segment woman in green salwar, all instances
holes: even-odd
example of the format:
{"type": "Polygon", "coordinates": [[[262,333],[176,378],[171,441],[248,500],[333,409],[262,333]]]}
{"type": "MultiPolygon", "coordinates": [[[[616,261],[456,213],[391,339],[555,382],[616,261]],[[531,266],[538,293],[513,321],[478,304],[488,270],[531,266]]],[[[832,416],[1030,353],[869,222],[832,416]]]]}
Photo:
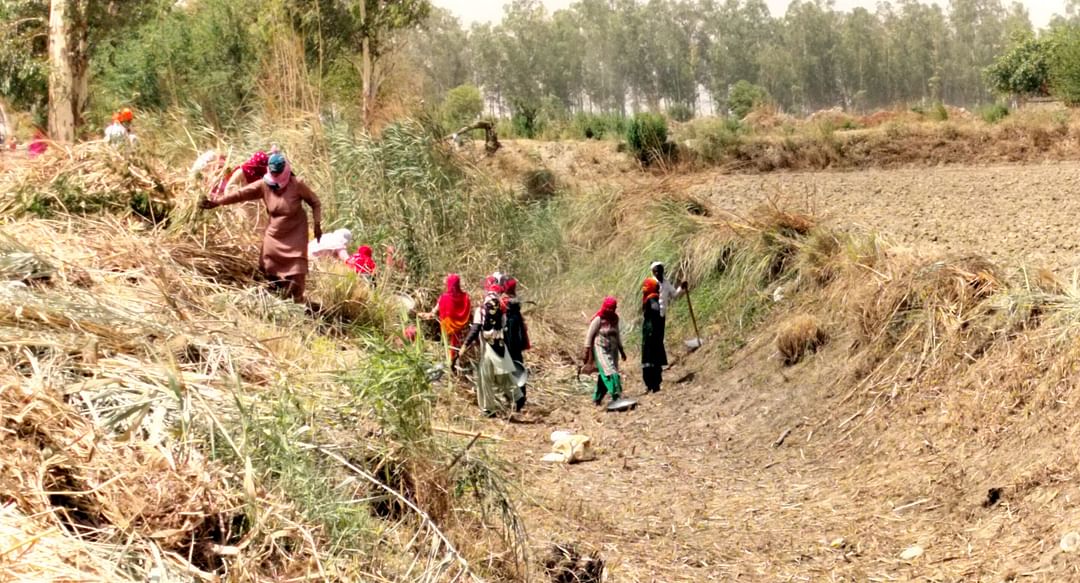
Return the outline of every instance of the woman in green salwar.
{"type": "Polygon", "coordinates": [[[591,321],[586,338],[585,359],[586,365],[595,364],[598,375],[596,389],[593,400],[597,406],[601,405],[606,394],[610,394],[612,402],[619,400],[622,394],[622,384],[618,366],[620,355],[623,361],[627,359],[619,330],[619,318],[617,312],[617,300],[610,296],[605,299],[601,308],[591,321]]]}

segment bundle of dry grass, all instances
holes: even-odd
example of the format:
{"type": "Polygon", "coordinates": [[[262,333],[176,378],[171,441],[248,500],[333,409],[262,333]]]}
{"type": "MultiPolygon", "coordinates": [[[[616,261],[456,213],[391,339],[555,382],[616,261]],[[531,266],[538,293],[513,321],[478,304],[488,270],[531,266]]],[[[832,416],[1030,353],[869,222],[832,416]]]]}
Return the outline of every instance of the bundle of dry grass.
{"type": "Polygon", "coordinates": [[[134,212],[155,222],[163,220],[173,206],[174,192],[181,186],[182,177],[172,175],[155,161],[134,151],[115,148],[99,142],[90,142],[67,147],[55,145],[46,153],[21,165],[0,179],[0,214],[11,216],[29,213],[41,216],[59,213],[87,214],[101,212],[134,212]]]}
{"type": "Polygon", "coordinates": [[[357,274],[351,267],[337,261],[318,261],[309,277],[310,298],[320,306],[321,313],[324,317],[389,333],[393,333],[395,325],[403,319],[399,308],[393,302],[385,299],[377,288],[377,284],[357,274]]]}
{"type": "Polygon", "coordinates": [[[70,538],[57,528],[40,519],[32,519],[21,512],[14,504],[6,503],[0,507],[0,575],[4,580],[17,581],[65,582],[70,581],[107,581],[121,583],[134,583],[145,580],[127,571],[122,563],[116,560],[117,549],[109,545],[100,545],[70,538]]]}
{"type": "Polygon", "coordinates": [[[772,232],[794,237],[802,237],[810,234],[820,222],[811,212],[793,211],[783,206],[779,200],[773,199],[764,204],[759,206],[751,213],[751,225],[763,232],[772,232]]]}
{"type": "Polygon", "coordinates": [[[138,442],[122,443],[99,438],[92,424],[44,388],[34,389],[8,381],[0,393],[0,426],[8,436],[6,453],[0,460],[0,482],[5,493],[23,515],[47,517],[54,528],[73,537],[118,542],[129,536],[154,541],[162,551],[189,558],[201,570],[213,570],[221,561],[211,547],[236,543],[245,534],[234,521],[241,501],[226,485],[229,479],[221,470],[194,457],[178,460],[169,449],[144,446],[138,442]]]}
{"type": "Polygon", "coordinates": [[[545,560],[544,565],[547,574],[553,583],[600,583],[603,579],[606,564],[597,551],[587,554],[583,553],[575,544],[554,544],[545,560]]]}
{"type": "Polygon", "coordinates": [[[52,276],[55,272],[55,268],[49,263],[26,247],[10,237],[0,234],[0,281],[19,281],[23,282],[46,279],[52,276]]]}
{"type": "Polygon", "coordinates": [[[829,338],[820,320],[812,315],[802,314],[791,317],[781,324],[778,330],[776,338],[776,345],[785,365],[790,366],[798,363],[807,355],[815,352],[827,343],[829,338]]]}

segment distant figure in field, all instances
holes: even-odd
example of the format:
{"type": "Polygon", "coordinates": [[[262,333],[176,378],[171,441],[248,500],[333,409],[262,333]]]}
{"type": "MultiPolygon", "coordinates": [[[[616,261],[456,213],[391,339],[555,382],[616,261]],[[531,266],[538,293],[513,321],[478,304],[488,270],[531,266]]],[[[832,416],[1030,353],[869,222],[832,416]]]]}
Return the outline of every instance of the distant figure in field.
{"type": "Polygon", "coordinates": [[[260,269],[270,278],[272,287],[298,303],[303,302],[308,267],[308,220],[302,204],[306,204],[311,208],[314,225],[314,234],[316,242],[322,238],[321,223],[321,203],[316,194],[300,179],[292,175],[291,168],[284,154],[278,152],[268,158],[268,173],[264,178],[235,191],[225,193],[215,198],[205,198],[200,201],[200,207],[206,209],[248,201],[262,200],[269,216],[269,224],[265,230],[260,258],[260,269]]]}
{"type": "Polygon", "coordinates": [[[28,156],[31,158],[35,158],[45,153],[48,148],[48,137],[42,129],[37,128],[32,140],[28,145],[28,156]]]}
{"type": "Polygon", "coordinates": [[[486,292],[484,303],[475,310],[471,329],[464,343],[465,349],[476,343],[480,344],[480,353],[477,368],[477,378],[476,393],[479,406],[489,417],[513,407],[519,411],[524,405],[524,396],[520,389],[522,379],[518,374],[505,343],[505,316],[500,297],[502,290],[500,286],[494,286],[486,292]]]}
{"type": "Polygon", "coordinates": [[[461,287],[461,277],[457,274],[449,274],[446,279],[445,286],[445,292],[441,295],[435,308],[429,316],[439,321],[443,339],[447,349],[447,354],[451,372],[456,371],[456,367],[470,323],[472,313],[470,297],[461,287]]]}
{"type": "Polygon", "coordinates": [[[229,177],[225,186],[225,190],[229,190],[232,187],[249,185],[263,178],[266,174],[270,154],[260,150],[255,152],[248,160],[235,169],[229,177]]]}
{"type": "MultiPolygon", "coordinates": [[[[521,308],[521,302],[517,294],[517,287],[518,283],[516,279],[508,277],[503,286],[503,293],[502,302],[505,315],[505,331],[504,335],[506,346],[519,378],[524,378],[527,370],[524,361],[524,351],[531,349],[531,344],[526,323],[521,308]]],[[[527,387],[522,383],[521,388],[523,402],[527,397],[527,387]]]]}
{"type": "Polygon", "coordinates": [[[136,138],[131,126],[133,122],[134,116],[131,109],[126,108],[119,111],[114,114],[112,124],[106,127],[104,133],[105,141],[110,145],[116,147],[135,145],[136,138]]]}

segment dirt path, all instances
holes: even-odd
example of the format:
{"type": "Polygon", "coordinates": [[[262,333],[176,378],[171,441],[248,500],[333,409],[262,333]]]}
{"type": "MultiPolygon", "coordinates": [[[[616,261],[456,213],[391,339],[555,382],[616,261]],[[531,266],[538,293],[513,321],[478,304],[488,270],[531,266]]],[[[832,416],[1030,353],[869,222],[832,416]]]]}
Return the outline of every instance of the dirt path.
{"type": "MultiPolygon", "coordinates": [[[[641,395],[638,367],[630,365],[626,371],[631,396],[642,400],[636,412],[612,415],[592,408],[584,385],[581,397],[548,414],[539,425],[501,424],[498,430],[515,444],[502,450],[521,468],[531,503],[524,508],[536,549],[558,542],[582,541],[599,548],[608,562],[609,581],[660,582],[676,581],[787,580],[787,576],[819,581],[839,573],[866,577],[865,565],[844,564],[844,550],[827,544],[853,530],[862,507],[832,507],[815,501],[832,499],[832,483],[842,468],[841,460],[831,459],[823,443],[804,443],[794,447],[772,447],[781,432],[761,434],[774,426],[799,427],[799,401],[788,394],[792,387],[769,359],[770,348],[762,342],[745,364],[771,373],[750,377],[743,368],[716,377],[677,382],[690,373],[708,368],[709,352],[695,356],[668,372],[665,390],[658,396],[641,395]],[[597,445],[597,461],[571,466],[538,462],[547,449],[549,432],[559,429],[573,430],[591,436],[597,445]]],[[[806,442],[806,431],[790,436],[791,442],[806,442]]],[[[555,379],[556,383],[574,382],[569,379],[555,379]]]]}
{"type": "MultiPolygon", "coordinates": [[[[767,331],[739,355],[732,370],[715,371],[716,356],[707,348],[670,370],[663,394],[643,396],[637,365],[627,366],[628,395],[643,399],[638,410],[627,414],[605,414],[589,403],[590,382],[579,383],[566,368],[538,380],[534,392],[575,390],[578,395],[550,407],[532,424],[491,423],[489,429],[511,439],[501,450],[520,470],[526,503],[522,509],[537,551],[554,543],[581,541],[597,547],[608,562],[609,582],[955,580],[1000,581],[1023,575],[1025,580],[1050,581],[1079,574],[1080,565],[1062,564],[1049,555],[1073,511],[983,511],[988,471],[957,470],[957,460],[994,457],[989,452],[934,452],[928,443],[896,431],[879,444],[877,429],[855,434],[859,449],[848,440],[846,423],[832,418],[829,430],[820,423],[831,414],[819,397],[837,382],[835,365],[783,369],[775,360],[767,331]],[[572,467],[540,462],[554,430],[573,430],[593,437],[599,459],[572,467]],[[899,558],[906,548],[933,543],[925,557],[913,562],[899,558]]],[[[771,195],[808,202],[839,225],[853,224],[884,233],[890,240],[962,253],[985,253],[1007,265],[1024,260],[1061,268],[1080,267],[1080,238],[1069,229],[1080,215],[1080,164],[1049,164],[1029,167],[959,168],[754,176],[703,174],[692,192],[731,212],[743,213],[771,195]]],[[[815,361],[845,361],[847,347],[835,345],[815,361]]],[[[1037,505],[1066,504],[1052,497],[1037,505]]]]}

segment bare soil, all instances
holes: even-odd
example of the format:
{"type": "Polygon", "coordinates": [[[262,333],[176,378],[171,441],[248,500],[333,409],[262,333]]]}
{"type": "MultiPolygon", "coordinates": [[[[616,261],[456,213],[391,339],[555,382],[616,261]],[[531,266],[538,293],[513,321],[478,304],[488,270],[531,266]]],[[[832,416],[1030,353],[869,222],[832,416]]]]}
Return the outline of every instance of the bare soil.
{"type": "MultiPolygon", "coordinates": [[[[615,415],[595,409],[590,402],[592,379],[577,379],[569,366],[540,376],[531,391],[540,406],[517,423],[494,421],[477,426],[509,439],[498,448],[521,471],[522,510],[538,554],[550,543],[582,542],[599,550],[608,562],[608,581],[1080,581],[1080,558],[1058,549],[1064,534],[1080,529],[1080,476],[1075,448],[1076,427],[1064,395],[1051,413],[1022,408],[994,387],[1007,382],[1005,371],[986,375],[977,389],[950,379],[897,400],[906,379],[897,379],[891,392],[862,392],[847,375],[853,354],[850,338],[838,338],[804,363],[785,368],[773,344],[776,321],[765,324],[726,368],[711,345],[692,355],[681,356],[681,338],[669,337],[669,352],[679,356],[660,395],[644,395],[634,353],[624,371],[629,396],[642,400],[636,411],[615,415]],[[591,436],[597,446],[598,460],[571,466],[541,462],[553,430],[570,430],[591,436]],[[956,411],[1000,411],[1005,421],[986,423],[956,411]]],[[[1080,179],[1080,165],[1056,163],[1046,165],[736,176],[715,172],[678,178],[678,184],[656,184],[658,190],[679,188],[733,214],[743,214],[770,197],[807,202],[837,224],[855,224],[905,244],[955,253],[984,252],[1005,265],[1033,261],[1060,268],[1077,266],[1080,252],[1069,228],[1080,207],[1072,192],[1080,179]]],[[[1002,359],[1024,353],[1024,343],[1004,344],[1002,359]]],[[[1039,369],[1007,373],[1039,377],[1039,369]]]]}
{"type": "Polygon", "coordinates": [[[716,172],[699,175],[687,192],[730,212],[740,213],[769,197],[810,207],[831,223],[880,233],[892,242],[928,250],[958,253],[983,253],[1000,263],[1027,263],[1055,268],[1080,267],[1080,235],[1076,231],[1076,218],[1080,216],[1080,162],[1057,162],[1026,166],[948,167],[848,172],[780,173],[757,175],[733,175],[716,172]]]}

